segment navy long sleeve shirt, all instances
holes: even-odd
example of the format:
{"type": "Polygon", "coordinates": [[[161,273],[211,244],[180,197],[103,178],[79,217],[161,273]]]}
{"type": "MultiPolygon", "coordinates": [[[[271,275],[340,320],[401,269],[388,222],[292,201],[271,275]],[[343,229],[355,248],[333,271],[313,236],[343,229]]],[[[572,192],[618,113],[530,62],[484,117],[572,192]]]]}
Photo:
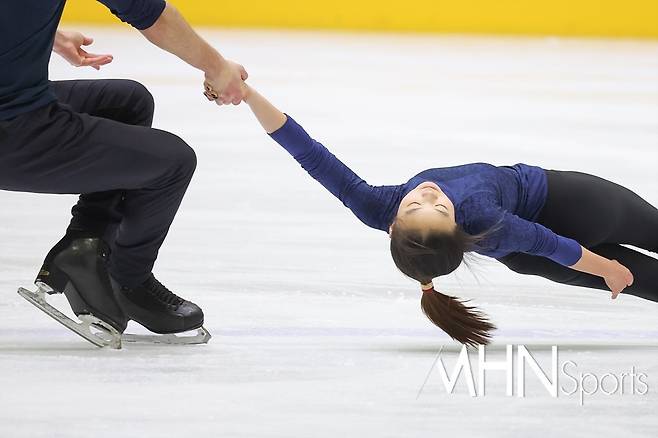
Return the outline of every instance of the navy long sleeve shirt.
{"type": "Polygon", "coordinates": [[[367,226],[387,232],[395,217],[402,198],[421,183],[427,181],[435,182],[455,205],[455,221],[469,234],[491,231],[484,240],[478,243],[477,253],[496,258],[515,252],[519,252],[546,257],[565,266],[572,266],[582,257],[582,248],[578,242],[556,234],[535,221],[545,202],[547,194],[547,182],[545,171],[539,167],[522,164],[498,167],[484,163],[477,163],[445,168],[436,168],[423,171],[402,185],[372,186],[363,180],[332,154],[321,144],[310,137],[303,128],[288,116],[286,123],[279,129],[271,134],[272,138],[287,150],[309,174],[341,201],[367,226]]]}
{"type": "MultiPolygon", "coordinates": [[[[65,0],[0,0],[0,120],[7,120],[45,105],[55,100],[55,95],[49,90],[48,75],[48,65],[56,32],[65,4],[65,0]]],[[[158,19],[165,7],[165,0],[98,0],[109,8],[117,17],[138,29],[147,29],[158,19]]]]}

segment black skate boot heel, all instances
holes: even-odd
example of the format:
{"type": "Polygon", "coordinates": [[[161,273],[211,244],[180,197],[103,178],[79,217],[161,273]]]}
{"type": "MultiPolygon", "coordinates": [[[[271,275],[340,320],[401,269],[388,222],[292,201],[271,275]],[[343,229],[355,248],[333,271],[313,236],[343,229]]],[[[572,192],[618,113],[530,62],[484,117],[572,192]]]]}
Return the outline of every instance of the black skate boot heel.
{"type": "Polygon", "coordinates": [[[48,265],[44,264],[40,270],[34,282],[36,286],[43,288],[46,293],[50,294],[63,293],[64,290],[69,281],[68,276],[55,267],[49,264],[48,265]]]}
{"type": "Polygon", "coordinates": [[[63,293],[65,288],[69,281],[69,277],[55,265],[53,263],[54,258],[61,252],[70,246],[73,240],[80,238],[99,238],[100,236],[91,232],[77,231],[67,231],[66,235],[58,242],[53,246],[46,256],[40,270],[35,279],[34,284],[41,288],[48,294],[54,294],[63,293]]]}
{"type": "Polygon", "coordinates": [[[68,247],[75,238],[68,232],[60,241],[56,243],[46,256],[40,270],[35,279],[34,284],[48,294],[52,294],[63,293],[66,286],[69,281],[68,276],[55,266],[53,264],[53,259],[62,251],[68,247]]]}
{"type": "Polygon", "coordinates": [[[34,305],[65,326],[99,347],[121,348],[121,334],[127,326],[127,319],[114,297],[106,267],[107,247],[100,238],[78,238],[70,240],[67,246],[62,245],[52,250],[35,282],[38,289],[34,292],[21,288],[18,293],[34,305]],[[74,321],[49,304],[46,299],[47,294],[64,293],[73,311],[81,322],[74,321]]]}
{"type": "Polygon", "coordinates": [[[204,314],[199,306],[176,295],[163,285],[151,274],[147,280],[135,288],[122,287],[115,280],[111,279],[116,297],[128,318],[137,322],[150,331],[165,336],[133,335],[124,335],[124,340],[130,342],[146,341],[159,343],[182,344],[190,344],[207,343],[211,336],[202,326],[204,321],[204,314]],[[175,336],[177,334],[193,330],[197,330],[197,334],[192,336],[175,336]]]}
{"type": "Polygon", "coordinates": [[[60,286],[65,281],[67,282],[61,290],[65,295],[75,315],[91,314],[99,318],[121,333],[125,330],[128,320],[114,298],[109,276],[105,265],[108,252],[100,238],[82,238],[73,240],[69,246],[56,255],[51,266],[55,281],[51,283],[60,286]]]}

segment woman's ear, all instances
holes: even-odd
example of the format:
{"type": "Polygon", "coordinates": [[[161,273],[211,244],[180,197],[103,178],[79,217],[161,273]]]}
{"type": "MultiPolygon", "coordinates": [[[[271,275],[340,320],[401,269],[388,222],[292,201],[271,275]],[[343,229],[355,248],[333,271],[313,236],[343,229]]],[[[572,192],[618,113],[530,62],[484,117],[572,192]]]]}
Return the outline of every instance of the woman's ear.
{"type": "Polygon", "coordinates": [[[393,225],[391,224],[388,229],[389,238],[390,238],[392,233],[393,225]]]}

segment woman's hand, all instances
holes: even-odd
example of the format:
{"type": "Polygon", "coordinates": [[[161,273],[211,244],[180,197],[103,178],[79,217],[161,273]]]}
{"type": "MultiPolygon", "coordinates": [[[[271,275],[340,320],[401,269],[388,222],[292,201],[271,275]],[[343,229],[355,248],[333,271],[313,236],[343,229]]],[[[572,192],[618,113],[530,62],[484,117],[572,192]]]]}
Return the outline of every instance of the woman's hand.
{"type": "Polygon", "coordinates": [[[633,281],[633,275],[627,268],[615,260],[611,260],[594,253],[581,246],[582,251],[582,255],[579,261],[575,264],[571,266],[572,269],[598,276],[604,279],[606,284],[612,292],[612,299],[616,299],[619,294],[628,286],[632,285],[633,281]]]}
{"type": "Polygon", "coordinates": [[[214,100],[218,105],[227,104],[239,105],[245,97],[246,90],[243,86],[244,82],[248,77],[248,74],[243,66],[234,62],[227,60],[223,60],[217,70],[207,70],[205,73],[205,84],[206,95],[209,100],[214,100]]]}
{"type": "Polygon", "coordinates": [[[89,66],[97,70],[103,65],[110,63],[113,59],[112,55],[106,54],[92,54],[85,51],[81,46],[87,46],[93,43],[93,39],[85,36],[78,32],[73,32],[57,31],[53,48],[55,52],[69,62],[71,65],[79,67],[84,66],[89,66]]]}
{"type": "Polygon", "coordinates": [[[616,299],[619,294],[628,286],[632,285],[634,280],[631,271],[617,261],[615,260],[610,260],[609,265],[604,277],[605,282],[612,292],[612,299],[616,299]]]}

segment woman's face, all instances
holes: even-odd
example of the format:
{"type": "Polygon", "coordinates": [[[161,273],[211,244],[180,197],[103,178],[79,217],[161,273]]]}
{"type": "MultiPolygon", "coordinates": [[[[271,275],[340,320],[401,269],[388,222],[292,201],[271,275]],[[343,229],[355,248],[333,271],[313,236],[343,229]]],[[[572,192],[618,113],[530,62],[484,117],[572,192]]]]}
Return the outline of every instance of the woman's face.
{"type": "Polygon", "coordinates": [[[407,194],[402,200],[399,206],[395,222],[404,226],[422,230],[429,230],[452,231],[456,225],[454,206],[451,201],[440,188],[439,186],[432,182],[423,182],[407,194]]]}

